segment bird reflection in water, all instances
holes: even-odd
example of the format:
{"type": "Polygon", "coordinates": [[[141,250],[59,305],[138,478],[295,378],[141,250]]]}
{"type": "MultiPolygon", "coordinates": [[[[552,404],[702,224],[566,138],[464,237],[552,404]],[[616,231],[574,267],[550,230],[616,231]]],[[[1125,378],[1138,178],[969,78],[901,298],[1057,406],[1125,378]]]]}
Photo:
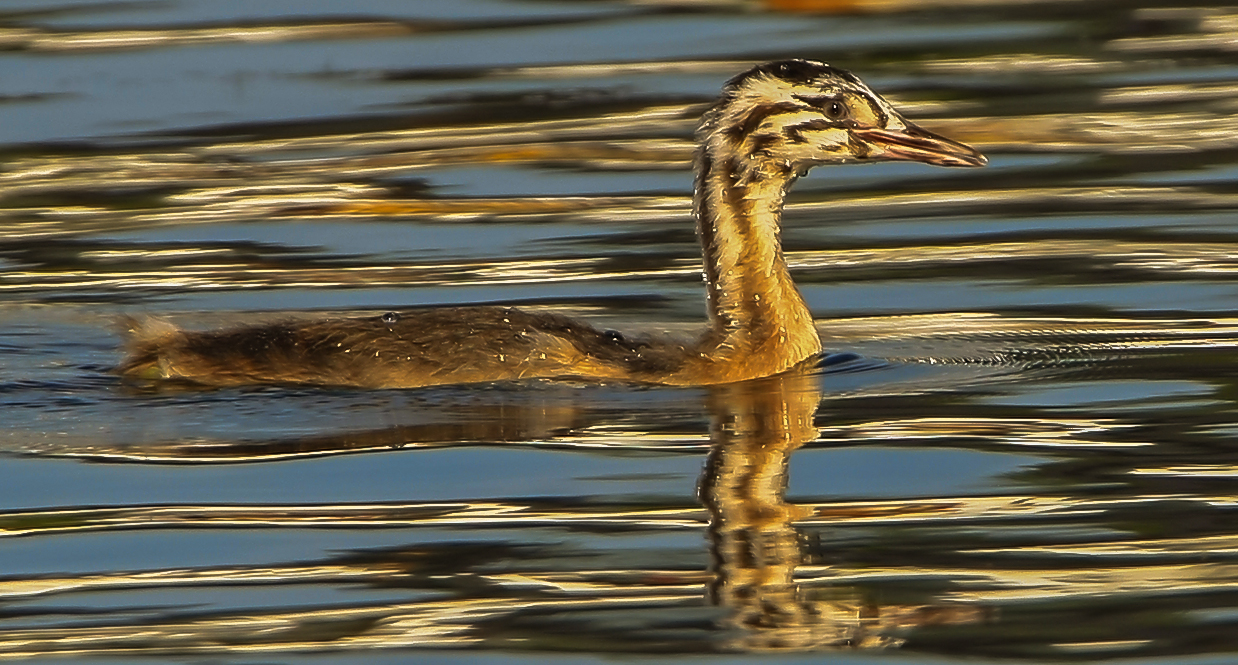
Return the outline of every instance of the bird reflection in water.
{"type": "MultiPolygon", "coordinates": [[[[932,592],[901,603],[854,579],[854,565],[822,566],[818,558],[833,559],[829,539],[811,543],[800,534],[822,520],[821,505],[787,502],[788,468],[795,450],[818,439],[815,418],[827,374],[810,365],[774,377],[709,387],[704,402],[711,419],[708,449],[698,487],[703,510],[688,504],[576,501],[563,497],[332,504],[82,507],[64,527],[79,530],[168,527],[355,528],[506,529],[518,535],[510,547],[472,546],[467,557],[451,539],[388,549],[359,548],[344,556],[287,564],[262,564],[175,573],[153,571],[163,591],[188,593],[203,581],[243,587],[269,579],[351,585],[357,580],[435,590],[434,597],[364,606],[322,606],[313,611],[314,620],[337,619],[349,626],[353,647],[406,647],[413,635],[419,648],[454,647],[472,639],[507,648],[562,635],[564,625],[577,626],[558,648],[664,650],[670,639],[679,649],[742,652],[892,647],[927,626],[984,622],[992,605],[950,600],[932,592]],[[582,537],[595,530],[695,529],[706,526],[708,570],[694,553],[680,565],[598,564],[588,547],[518,547],[539,541],[536,531],[550,527],[582,537]],[[364,615],[370,623],[353,622],[354,615],[364,615]]],[[[416,409],[428,421],[331,435],[225,443],[195,440],[159,445],[90,446],[87,450],[46,450],[41,453],[136,463],[260,463],[401,448],[466,447],[472,444],[551,445],[595,450],[608,439],[614,449],[635,450],[646,436],[664,451],[677,448],[690,455],[705,449],[699,429],[666,439],[653,432],[626,431],[598,406],[597,392],[548,383],[533,391],[467,391],[444,407],[416,409]]],[[[230,652],[253,648],[220,646],[214,630],[238,636],[252,634],[275,620],[298,624],[307,610],[298,606],[260,615],[223,612],[189,630],[180,618],[146,626],[146,649],[205,648],[230,652]]],[[[52,580],[11,580],[20,585],[151,585],[152,575],[142,571],[52,580]]],[[[66,521],[63,508],[44,514],[27,511],[17,516],[24,535],[53,535],[66,521]]],[[[99,655],[128,639],[132,627],[81,628],[99,655]]],[[[297,649],[328,648],[328,643],[298,634],[297,649]]],[[[11,646],[17,635],[0,636],[0,655],[11,646]]],[[[849,509],[832,503],[833,514],[849,509]]],[[[61,651],[49,641],[47,654],[61,651]]]]}
{"type": "Polygon", "coordinates": [[[708,510],[712,581],[707,585],[710,601],[729,610],[724,623],[731,636],[726,641],[727,650],[744,652],[777,650],[800,651],[829,646],[863,648],[898,646],[903,641],[898,635],[915,626],[938,623],[970,623],[984,618],[980,609],[962,605],[933,607],[877,604],[853,587],[834,587],[810,597],[796,581],[796,570],[804,558],[804,546],[795,522],[811,515],[811,509],[786,502],[790,460],[796,450],[819,436],[814,420],[821,396],[820,375],[804,368],[774,377],[713,387],[709,396],[712,447],[699,485],[700,499],[708,510]]]}

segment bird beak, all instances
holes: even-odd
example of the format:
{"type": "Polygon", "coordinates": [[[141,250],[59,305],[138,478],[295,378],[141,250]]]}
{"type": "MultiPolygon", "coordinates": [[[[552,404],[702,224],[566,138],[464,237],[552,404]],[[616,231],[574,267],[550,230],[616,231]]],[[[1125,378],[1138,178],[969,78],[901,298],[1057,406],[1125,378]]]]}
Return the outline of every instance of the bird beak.
{"type": "Polygon", "coordinates": [[[872,159],[902,160],[915,161],[942,166],[961,166],[974,167],[986,165],[988,160],[978,151],[968,146],[925,130],[908,122],[905,129],[853,129],[852,134],[865,142],[872,152],[867,156],[872,159]]]}

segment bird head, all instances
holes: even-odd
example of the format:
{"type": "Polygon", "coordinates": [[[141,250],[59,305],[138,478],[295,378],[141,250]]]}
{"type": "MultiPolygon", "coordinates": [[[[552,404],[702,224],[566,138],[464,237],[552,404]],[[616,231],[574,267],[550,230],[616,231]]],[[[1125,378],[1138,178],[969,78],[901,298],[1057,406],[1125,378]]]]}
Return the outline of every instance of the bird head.
{"type": "Polygon", "coordinates": [[[783,60],[760,65],[731,79],[724,88],[721,100],[705,116],[700,132],[707,147],[719,148],[797,175],[818,164],[858,161],[908,160],[943,166],[983,166],[988,160],[975,149],[923,129],[905,119],[892,105],[848,71],[817,62],[802,60],[783,60]]]}

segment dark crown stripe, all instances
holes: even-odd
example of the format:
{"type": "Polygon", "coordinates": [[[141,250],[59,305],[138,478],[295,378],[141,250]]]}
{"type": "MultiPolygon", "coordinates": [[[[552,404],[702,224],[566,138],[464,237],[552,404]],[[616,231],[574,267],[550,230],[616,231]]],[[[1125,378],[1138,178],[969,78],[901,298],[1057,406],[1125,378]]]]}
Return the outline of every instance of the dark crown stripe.
{"type": "Polygon", "coordinates": [[[772,76],[791,83],[806,83],[825,78],[837,78],[852,84],[860,83],[858,79],[848,71],[822,63],[813,61],[796,59],[771,62],[757,66],[730,79],[727,83],[725,88],[733,88],[756,76],[772,76]]]}

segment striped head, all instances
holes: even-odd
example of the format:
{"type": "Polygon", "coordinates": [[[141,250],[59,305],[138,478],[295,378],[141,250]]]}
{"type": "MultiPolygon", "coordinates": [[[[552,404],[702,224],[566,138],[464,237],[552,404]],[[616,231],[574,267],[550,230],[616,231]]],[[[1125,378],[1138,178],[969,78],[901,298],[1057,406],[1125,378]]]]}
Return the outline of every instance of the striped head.
{"type": "Polygon", "coordinates": [[[697,136],[707,153],[700,156],[707,161],[734,160],[735,174],[744,174],[743,180],[762,180],[766,176],[796,177],[815,165],[853,161],[906,160],[945,166],[983,166],[988,160],[970,147],[929,132],[906,120],[886,101],[849,72],[822,63],[803,60],[783,60],[760,65],[729,80],[718,103],[705,114],[697,136]]]}

